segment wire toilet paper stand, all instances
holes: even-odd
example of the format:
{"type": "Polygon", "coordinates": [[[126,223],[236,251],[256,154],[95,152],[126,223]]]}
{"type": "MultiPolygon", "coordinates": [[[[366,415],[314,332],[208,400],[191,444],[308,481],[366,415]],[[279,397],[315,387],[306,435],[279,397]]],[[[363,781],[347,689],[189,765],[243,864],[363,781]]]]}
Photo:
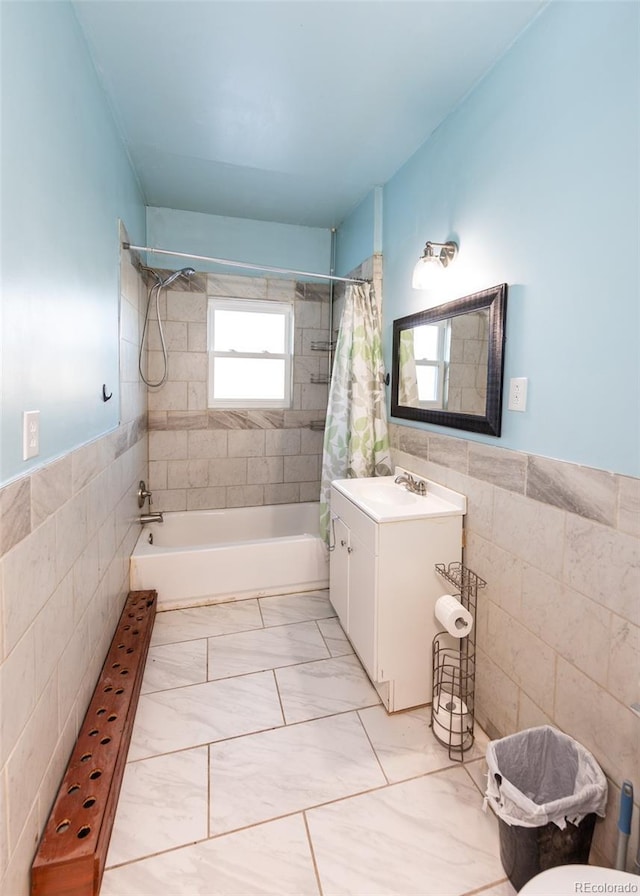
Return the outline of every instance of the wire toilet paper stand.
{"type": "Polygon", "coordinates": [[[435,738],[447,748],[450,760],[462,761],[465,753],[474,745],[474,712],[476,665],[476,628],[475,621],[478,590],[486,585],[485,581],[460,562],[447,564],[435,564],[436,572],[455,587],[456,595],[462,605],[471,615],[473,624],[468,635],[456,641],[446,631],[438,632],[434,638],[432,651],[433,671],[433,696],[431,712],[431,727],[435,738]]]}

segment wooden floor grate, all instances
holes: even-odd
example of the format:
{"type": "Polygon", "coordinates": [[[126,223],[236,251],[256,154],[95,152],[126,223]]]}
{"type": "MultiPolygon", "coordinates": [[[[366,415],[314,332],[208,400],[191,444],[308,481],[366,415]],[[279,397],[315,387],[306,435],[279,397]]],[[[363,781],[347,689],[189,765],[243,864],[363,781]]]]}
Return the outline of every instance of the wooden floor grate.
{"type": "Polygon", "coordinates": [[[31,896],[97,896],[100,887],[139,696],[156,611],[157,595],[155,591],[137,591],[129,593],[104,665],[32,865],[31,874],[31,896]]]}

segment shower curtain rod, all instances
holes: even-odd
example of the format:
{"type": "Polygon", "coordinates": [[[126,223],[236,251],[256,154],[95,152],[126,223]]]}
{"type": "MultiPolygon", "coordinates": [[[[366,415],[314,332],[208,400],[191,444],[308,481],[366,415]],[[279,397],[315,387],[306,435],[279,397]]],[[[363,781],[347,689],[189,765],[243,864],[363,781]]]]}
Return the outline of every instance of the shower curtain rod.
{"type": "Polygon", "coordinates": [[[124,241],[121,246],[125,249],[141,251],[164,255],[208,262],[222,265],[266,272],[301,275],[321,279],[351,283],[364,283],[369,281],[362,279],[341,277],[337,276],[270,266],[259,265],[219,258],[159,249],[159,248],[137,246],[124,241]]]}

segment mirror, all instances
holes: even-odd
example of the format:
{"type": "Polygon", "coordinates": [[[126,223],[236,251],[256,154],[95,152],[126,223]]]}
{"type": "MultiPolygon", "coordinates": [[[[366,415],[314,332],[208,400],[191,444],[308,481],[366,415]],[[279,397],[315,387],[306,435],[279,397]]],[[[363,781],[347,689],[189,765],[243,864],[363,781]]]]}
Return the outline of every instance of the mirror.
{"type": "Polygon", "coordinates": [[[501,419],[507,284],[500,285],[439,306],[398,319],[393,324],[392,394],[391,416],[499,436],[501,431],[501,419]]]}

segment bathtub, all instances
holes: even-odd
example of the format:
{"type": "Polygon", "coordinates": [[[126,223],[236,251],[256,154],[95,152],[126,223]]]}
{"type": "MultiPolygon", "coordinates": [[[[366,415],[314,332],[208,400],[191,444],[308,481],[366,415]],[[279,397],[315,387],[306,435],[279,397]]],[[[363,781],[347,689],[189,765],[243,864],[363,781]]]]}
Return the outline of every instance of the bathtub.
{"type": "Polygon", "coordinates": [[[226,601],[328,588],[328,550],[319,535],[319,503],[301,503],[204,511],[166,512],[163,523],[144,524],[130,560],[130,586],[132,590],[155,589],[158,593],[158,611],[197,606],[226,601]]]}

